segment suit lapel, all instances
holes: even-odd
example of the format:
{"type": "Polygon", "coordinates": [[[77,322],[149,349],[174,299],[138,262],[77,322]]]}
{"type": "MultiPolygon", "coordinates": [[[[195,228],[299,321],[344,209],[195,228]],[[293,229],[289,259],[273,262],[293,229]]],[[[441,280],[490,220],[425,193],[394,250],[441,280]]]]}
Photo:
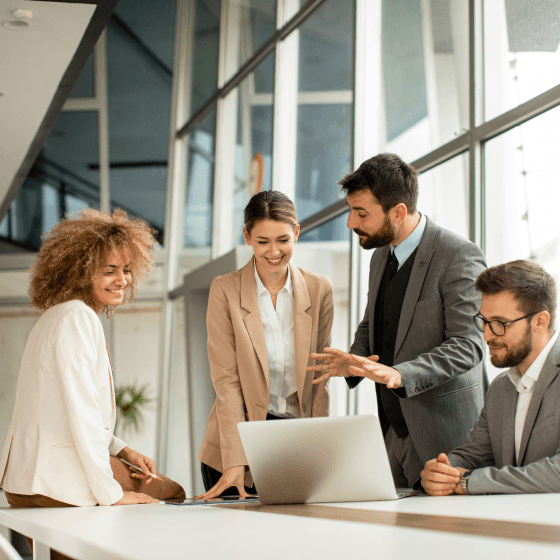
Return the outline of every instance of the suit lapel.
{"type": "Polygon", "coordinates": [[[395,346],[395,356],[396,356],[403,342],[413,317],[415,307],[418,301],[429,266],[432,257],[435,251],[433,247],[436,227],[427,217],[426,220],[426,226],[415,257],[401,311],[395,346]]]}
{"type": "Polygon", "coordinates": [[[241,307],[249,313],[244,316],[243,320],[265,376],[268,390],[270,390],[270,377],[268,363],[268,357],[258,300],[256,284],[254,273],[254,261],[253,258],[245,265],[241,271],[240,302],[241,307]]]}
{"type": "Polygon", "coordinates": [[[537,416],[541,406],[544,395],[551,382],[555,379],[559,372],[560,364],[560,339],[557,339],[550,352],[544,364],[537,381],[532,395],[523,429],[522,439],[520,446],[518,465],[522,465],[529,438],[537,416]]]}
{"type": "Polygon", "coordinates": [[[374,345],[375,335],[374,331],[375,327],[375,310],[377,298],[380,286],[390,253],[390,248],[388,246],[375,249],[375,250],[371,260],[370,268],[369,289],[368,297],[369,305],[369,336],[370,352],[375,353],[374,345]]]}
{"type": "Polygon", "coordinates": [[[500,467],[506,465],[516,465],[515,452],[515,421],[518,393],[516,388],[509,378],[508,378],[501,395],[503,404],[502,411],[502,454],[500,467]]]}
{"type": "MultiPolygon", "coordinates": [[[[306,312],[311,306],[311,301],[308,289],[302,274],[298,268],[290,264],[290,268],[294,293],[294,335],[297,387],[299,402],[303,403],[305,383],[308,377],[306,370],[309,360],[312,332],[312,317],[306,312]]],[[[309,383],[312,379],[309,375],[309,383]]]]}

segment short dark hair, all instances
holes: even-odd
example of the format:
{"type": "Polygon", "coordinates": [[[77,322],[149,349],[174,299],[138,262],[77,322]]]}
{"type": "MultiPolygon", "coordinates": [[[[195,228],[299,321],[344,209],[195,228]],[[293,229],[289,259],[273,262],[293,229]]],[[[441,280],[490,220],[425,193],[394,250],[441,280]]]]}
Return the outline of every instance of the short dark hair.
{"type": "Polygon", "coordinates": [[[541,311],[547,311],[550,315],[549,332],[554,330],[556,306],[556,289],[554,279],[539,264],[526,260],[516,260],[489,268],[479,275],[476,281],[476,289],[483,294],[492,295],[505,291],[511,291],[518,301],[524,314],[537,313],[541,311]]]}
{"type": "Polygon", "coordinates": [[[295,206],[288,196],[278,191],[261,191],[252,197],[246,207],[244,213],[244,226],[249,234],[258,220],[266,219],[288,223],[295,229],[297,225],[297,220],[295,206]]]}
{"type": "Polygon", "coordinates": [[[405,203],[408,213],[415,213],[418,196],[418,189],[417,172],[414,168],[403,161],[398,155],[390,153],[381,153],[363,162],[356,171],[344,177],[339,183],[347,195],[363,190],[370,190],[382,207],[385,213],[399,203],[405,203]]]}

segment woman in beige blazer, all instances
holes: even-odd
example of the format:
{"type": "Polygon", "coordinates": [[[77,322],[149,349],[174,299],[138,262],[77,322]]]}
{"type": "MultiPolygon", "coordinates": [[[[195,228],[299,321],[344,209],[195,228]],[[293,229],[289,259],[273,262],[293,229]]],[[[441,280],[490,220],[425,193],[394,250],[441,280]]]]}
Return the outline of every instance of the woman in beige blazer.
{"type": "Polygon", "coordinates": [[[129,220],[122,210],[109,214],[87,209],[79,219],[63,220],[52,229],[42,246],[31,272],[30,294],[33,306],[44,312],[30,333],[21,363],[13,415],[0,465],[0,482],[12,507],[42,507],[113,505],[154,502],[163,497],[185,496],[181,486],[160,475],[157,480],[148,475],[156,473],[153,460],[133,450],[113,434],[116,416],[116,409],[111,364],[99,315],[102,310],[109,316],[122,301],[134,299],[141,278],[153,268],[152,248],[155,243],[152,230],[141,220],[129,220]],[[141,472],[125,466],[117,457],[124,459],[141,468],[141,472]]]}
{"type": "Polygon", "coordinates": [[[214,279],[211,285],[207,315],[208,351],[212,379],[217,398],[208,419],[206,431],[199,455],[206,492],[201,497],[210,498],[231,493],[247,496],[255,492],[237,427],[238,422],[247,421],[328,416],[329,397],[326,383],[312,384],[314,374],[306,371],[309,362],[309,354],[320,350],[329,345],[333,314],[333,291],[330,279],[298,268],[290,262],[299,231],[294,205],[284,194],[268,190],[254,196],[245,209],[244,236],[246,243],[253,247],[254,257],[241,269],[214,279]]]}

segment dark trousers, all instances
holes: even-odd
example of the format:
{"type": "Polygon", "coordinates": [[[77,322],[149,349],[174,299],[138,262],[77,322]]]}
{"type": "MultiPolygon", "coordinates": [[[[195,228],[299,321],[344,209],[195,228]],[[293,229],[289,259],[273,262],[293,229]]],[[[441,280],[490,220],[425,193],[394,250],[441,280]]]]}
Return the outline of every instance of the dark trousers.
{"type": "MultiPolygon", "coordinates": [[[[203,482],[206,491],[207,491],[217,484],[222,475],[222,473],[203,463],[201,463],[201,470],[203,482]]],[[[229,496],[238,495],[238,489],[235,487],[231,487],[220,494],[223,496],[229,496]]],[[[256,495],[257,491],[255,487],[249,488],[245,486],[245,491],[250,494],[256,495]]],[[[282,419],[282,418],[269,414],[267,414],[266,420],[273,420],[282,419]]]]}

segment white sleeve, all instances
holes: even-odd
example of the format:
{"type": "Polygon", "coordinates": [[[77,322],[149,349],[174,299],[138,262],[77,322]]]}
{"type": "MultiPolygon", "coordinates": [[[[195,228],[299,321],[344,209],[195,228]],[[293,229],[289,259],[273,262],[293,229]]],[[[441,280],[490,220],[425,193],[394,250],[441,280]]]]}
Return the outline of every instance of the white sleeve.
{"type": "Polygon", "coordinates": [[[107,443],[107,435],[99,402],[97,371],[97,343],[101,324],[96,324],[97,318],[89,313],[88,309],[77,307],[70,310],[63,316],[56,330],[54,340],[56,365],[66,407],[72,436],[92,492],[100,505],[110,505],[120,500],[123,496],[123,491],[119,483],[114,479],[110,463],[110,455],[107,443]]]}

